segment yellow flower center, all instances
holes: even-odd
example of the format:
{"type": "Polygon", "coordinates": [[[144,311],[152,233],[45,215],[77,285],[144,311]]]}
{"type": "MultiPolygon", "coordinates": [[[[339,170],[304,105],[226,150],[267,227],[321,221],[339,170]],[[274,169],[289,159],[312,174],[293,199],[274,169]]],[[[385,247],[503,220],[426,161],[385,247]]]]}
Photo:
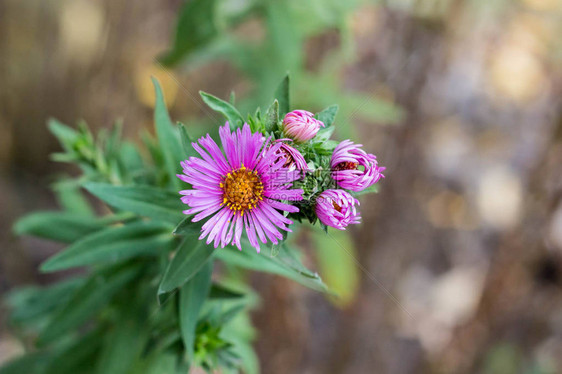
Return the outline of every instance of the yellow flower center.
{"type": "Polygon", "coordinates": [[[224,191],[222,204],[227,206],[233,212],[239,212],[243,215],[244,211],[253,209],[263,198],[263,184],[255,171],[247,169],[243,164],[241,168],[227,174],[220,186],[224,191]]]}

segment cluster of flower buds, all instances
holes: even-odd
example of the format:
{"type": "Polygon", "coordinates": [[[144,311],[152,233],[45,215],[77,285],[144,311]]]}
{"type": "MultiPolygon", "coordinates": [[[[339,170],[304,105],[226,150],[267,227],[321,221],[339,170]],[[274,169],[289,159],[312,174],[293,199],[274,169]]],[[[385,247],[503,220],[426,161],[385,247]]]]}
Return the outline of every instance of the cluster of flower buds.
{"type": "MultiPolygon", "coordinates": [[[[335,183],[335,187],[320,192],[314,200],[316,217],[325,225],[343,230],[350,224],[360,223],[360,215],[356,208],[360,202],[347,191],[360,192],[376,183],[385,176],[381,173],[386,169],[378,165],[375,155],[366,153],[362,148],[362,144],[356,144],[349,140],[344,140],[335,147],[330,162],[330,176],[335,183]]],[[[294,110],[286,115],[283,120],[283,134],[297,144],[313,140],[324,123],[314,117],[314,114],[304,110],[294,110]]],[[[305,173],[307,172],[307,162],[298,150],[285,142],[288,139],[280,139],[284,144],[281,149],[288,157],[288,163],[305,173]]]]}

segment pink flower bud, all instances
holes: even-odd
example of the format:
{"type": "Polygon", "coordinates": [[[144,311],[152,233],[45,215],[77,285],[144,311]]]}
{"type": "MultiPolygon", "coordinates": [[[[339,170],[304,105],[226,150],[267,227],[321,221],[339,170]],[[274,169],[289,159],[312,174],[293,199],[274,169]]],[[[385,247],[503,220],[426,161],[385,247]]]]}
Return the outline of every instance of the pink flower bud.
{"type": "Polygon", "coordinates": [[[284,134],[298,142],[304,142],[313,138],[317,133],[321,127],[324,127],[324,123],[314,118],[313,113],[303,110],[295,110],[286,114],[286,115],[283,121],[284,134]]]}
{"type": "Polygon", "coordinates": [[[386,168],[378,166],[376,156],[372,154],[368,154],[362,149],[360,144],[355,144],[349,140],[343,140],[335,149],[331,159],[332,178],[337,182],[338,187],[354,191],[361,191],[379,181],[381,177],[384,178],[383,172],[386,168]]]}
{"type": "Polygon", "coordinates": [[[359,201],[352,196],[347,192],[343,190],[326,190],[319,195],[317,199],[315,211],[320,221],[324,224],[343,231],[350,224],[355,224],[360,223],[360,216],[356,209],[355,204],[359,205],[359,201]]]}
{"type": "Polygon", "coordinates": [[[285,164],[282,166],[286,168],[290,171],[297,171],[300,176],[304,177],[306,172],[308,168],[307,162],[299,151],[295,148],[287,144],[285,141],[291,142],[291,139],[280,139],[275,142],[281,144],[278,152],[279,156],[285,159],[285,164]]]}

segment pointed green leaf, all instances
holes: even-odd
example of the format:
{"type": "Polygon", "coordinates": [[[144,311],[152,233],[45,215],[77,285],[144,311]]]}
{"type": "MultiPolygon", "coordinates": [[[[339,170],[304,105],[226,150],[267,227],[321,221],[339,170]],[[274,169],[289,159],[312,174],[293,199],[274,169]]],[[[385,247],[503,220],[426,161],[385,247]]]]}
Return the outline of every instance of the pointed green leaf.
{"type": "Polygon", "coordinates": [[[111,227],[83,238],[62,251],[54,255],[41,265],[41,271],[48,272],[62,270],[74,267],[104,263],[121,261],[132,257],[146,255],[158,255],[171,245],[173,238],[170,232],[171,227],[167,224],[153,221],[147,222],[136,222],[123,226],[111,227]]]}
{"type": "Polygon", "coordinates": [[[278,100],[279,104],[279,113],[281,117],[282,117],[290,111],[290,94],[289,89],[290,81],[289,74],[287,74],[282,81],[276,90],[274,96],[274,98],[278,100]]]}
{"type": "Polygon", "coordinates": [[[46,327],[39,336],[37,342],[38,345],[43,345],[59,338],[68,332],[84,323],[107,304],[118,291],[122,289],[125,285],[135,278],[139,271],[139,267],[130,267],[123,269],[115,270],[115,268],[111,268],[102,273],[95,274],[82,286],[74,293],[67,303],[63,305],[55,314],[46,327]]]}
{"type": "Polygon", "coordinates": [[[171,291],[178,287],[182,286],[186,282],[190,280],[212,256],[214,252],[212,246],[208,245],[201,241],[195,235],[186,237],[179,246],[174,258],[170,261],[159,287],[158,294],[161,295],[171,291]]]}
{"type": "Polygon", "coordinates": [[[242,126],[244,122],[244,119],[237,109],[229,103],[218,98],[210,94],[200,91],[200,94],[204,102],[212,109],[216,111],[221,113],[229,122],[230,128],[233,130],[242,126]]]}
{"type": "Polygon", "coordinates": [[[218,283],[213,283],[210,290],[209,295],[209,300],[238,300],[245,297],[245,294],[230,289],[218,283]]]}
{"type": "Polygon", "coordinates": [[[188,360],[192,361],[194,347],[196,326],[201,308],[210,290],[213,267],[212,261],[208,261],[188,282],[181,287],[179,299],[179,320],[182,337],[187,354],[188,360]]]}
{"type": "Polygon", "coordinates": [[[242,251],[228,247],[216,251],[216,257],[221,260],[229,264],[235,265],[243,268],[271,273],[283,276],[296,281],[307,287],[323,292],[329,292],[327,287],[322,281],[319,275],[307,269],[291,254],[282,245],[278,256],[272,257],[263,253],[257,253],[251,246],[245,245],[242,251]]]}
{"type": "Polygon", "coordinates": [[[170,187],[178,191],[181,185],[179,180],[175,175],[181,171],[179,162],[184,159],[184,154],[179,137],[178,131],[174,126],[169,116],[167,108],[164,99],[163,93],[158,81],[153,76],[152,80],[155,88],[156,99],[154,115],[155,126],[159,144],[164,156],[166,170],[170,179],[170,187]]]}
{"type": "Polygon", "coordinates": [[[314,139],[317,145],[322,146],[322,142],[328,141],[335,130],[335,126],[330,126],[330,127],[322,129],[319,131],[314,139]]]}
{"type": "Polygon", "coordinates": [[[103,229],[106,225],[102,221],[80,214],[64,212],[37,212],[26,216],[17,221],[14,227],[14,232],[18,235],[29,235],[66,243],[72,242],[86,235],[103,229]]]}
{"type": "Polygon", "coordinates": [[[218,33],[215,20],[215,0],[192,0],[185,3],[178,18],[174,43],[172,49],[159,59],[161,63],[167,66],[171,66],[177,63],[197,49],[209,43],[218,33]]]}
{"type": "Polygon", "coordinates": [[[182,211],[184,207],[178,194],[173,192],[148,186],[116,186],[108,184],[91,182],[85,184],[84,188],[111,206],[122,210],[131,212],[154,219],[161,220],[175,224],[183,219],[182,211]]]}
{"type": "Polygon", "coordinates": [[[266,121],[265,128],[268,132],[276,130],[279,122],[279,103],[277,99],[276,98],[273,103],[268,109],[266,115],[266,121]]]}
{"type": "Polygon", "coordinates": [[[190,157],[194,156],[197,157],[198,155],[192,145],[193,141],[188,134],[185,127],[182,123],[178,124],[180,135],[181,141],[183,149],[184,155],[184,160],[186,160],[190,157]]]}
{"type": "Polygon", "coordinates": [[[79,137],[79,133],[74,129],[68,126],[63,124],[59,121],[55,119],[50,118],[47,123],[49,130],[53,133],[65,150],[69,151],[73,149],[74,145],[79,137]]]}
{"type": "Polygon", "coordinates": [[[339,106],[335,104],[328,107],[322,111],[318,113],[317,113],[315,117],[322,122],[323,122],[326,128],[331,127],[335,119],[335,117],[338,111],[339,107],[339,106]]]}

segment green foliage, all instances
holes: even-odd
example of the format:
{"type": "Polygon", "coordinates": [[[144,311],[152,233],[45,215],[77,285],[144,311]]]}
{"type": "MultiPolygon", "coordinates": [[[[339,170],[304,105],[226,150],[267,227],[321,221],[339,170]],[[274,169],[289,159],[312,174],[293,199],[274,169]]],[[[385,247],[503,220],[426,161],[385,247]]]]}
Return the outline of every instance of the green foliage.
{"type": "Polygon", "coordinates": [[[36,353],[31,353],[18,358],[8,363],[4,366],[0,368],[0,374],[20,374],[24,373],[29,374],[39,374],[44,373],[45,369],[50,357],[47,353],[39,352],[34,352],[36,353]]]}
{"type": "Polygon", "coordinates": [[[38,338],[38,343],[40,346],[54,341],[73,329],[80,326],[99,310],[109,303],[113,296],[135,278],[139,272],[139,266],[134,267],[108,268],[101,272],[95,273],[80,287],[76,291],[68,301],[58,310],[54,314],[47,325],[41,332],[38,338]]]}

